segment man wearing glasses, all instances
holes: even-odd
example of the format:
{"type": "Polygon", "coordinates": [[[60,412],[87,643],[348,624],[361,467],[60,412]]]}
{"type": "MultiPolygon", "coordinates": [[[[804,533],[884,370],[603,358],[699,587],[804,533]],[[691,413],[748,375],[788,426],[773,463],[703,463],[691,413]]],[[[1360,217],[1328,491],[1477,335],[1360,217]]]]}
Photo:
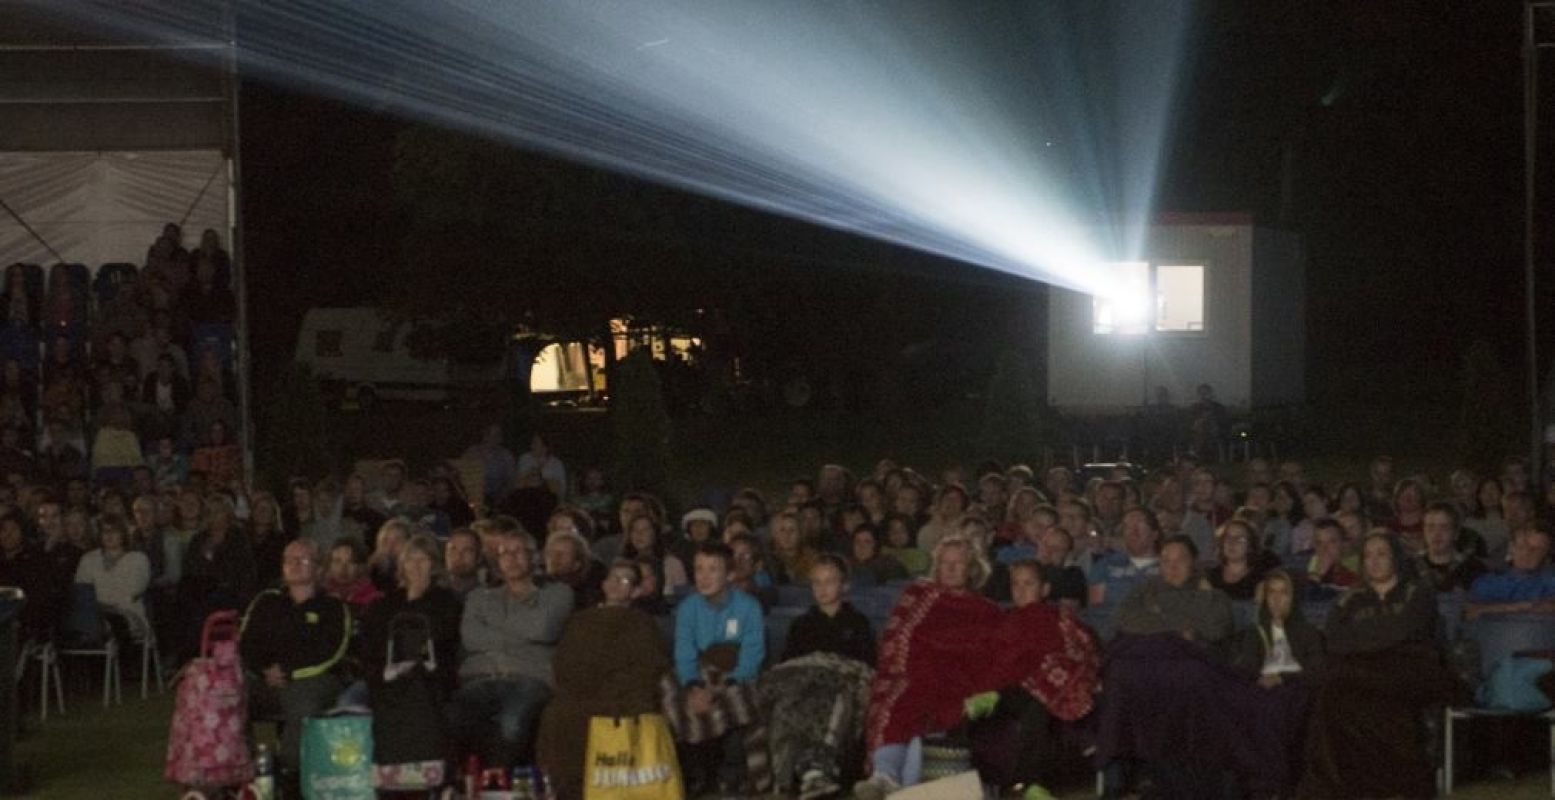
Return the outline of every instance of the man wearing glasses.
{"type": "Polygon", "coordinates": [[[486,766],[510,766],[527,761],[539,712],[551,696],[554,683],[551,666],[554,649],[575,602],[572,590],[560,581],[536,585],[533,567],[535,548],[532,537],[520,530],[504,530],[497,534],[494,549],[501,586],[475,589],[467,597],[461,623],[461,645],[466,654],[459,670],[461,685],[453,697],[449,712],[452,731],[469,749],[478,751],[486,766]]]}
{"type": "Polygon", "coordinates": [[[299,539],[288,544],[282,555],[282,586],[260,592],[250,604],[243,621],[240,642],[241,657],[247,671],[259,673],[263,680],[256,682],[256,708],[279,708],[284,721],[278,758],[286,779],[293,779],[298,765],[301,732],[305,718],[319,715],[333,705],[343,686],[335,673],[351,639],[351,614],[343,602],[320,589],[319,549],[312,540],[299,539]]]}

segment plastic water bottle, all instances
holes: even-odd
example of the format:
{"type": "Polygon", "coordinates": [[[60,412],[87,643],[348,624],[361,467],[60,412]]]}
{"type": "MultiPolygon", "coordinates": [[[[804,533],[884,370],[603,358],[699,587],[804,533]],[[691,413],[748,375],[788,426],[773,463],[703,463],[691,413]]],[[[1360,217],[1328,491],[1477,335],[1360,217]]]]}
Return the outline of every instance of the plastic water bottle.
{"type": "Polygon", "coordinates": [[[255,777],[252,784],[255,800],[275,800],[275,782],[273,756],[267,744],[261,743],[257,746],[255,758],[255,777]]]}
{"type": "Polygon", "coordinates": [[[464,792],[466,800],[477,800],[483,787],[481,780],[481,764],[478,756],[473,754],[468,757],[465,767],[464,778],[464,792]]]}
{"type": "Polygon", "coordinates": [[[524,766],[517,766],[512,769],[511,778],[511,788],[512,800],[534,800],[532,788],[532,771],[530,767],[524,766]]]}

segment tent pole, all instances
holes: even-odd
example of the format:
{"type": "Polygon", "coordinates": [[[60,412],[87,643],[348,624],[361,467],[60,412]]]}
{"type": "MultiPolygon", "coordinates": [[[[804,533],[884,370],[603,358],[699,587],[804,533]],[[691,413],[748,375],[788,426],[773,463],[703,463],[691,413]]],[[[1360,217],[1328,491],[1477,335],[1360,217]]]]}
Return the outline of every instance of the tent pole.
{"type": "Polygon", "coordinates": [[[252,417],[250,321],[244,240],[240,121],[239,110],[240,84],[236,35],[237,19],[234,4],[225,5],[227,42],[225,81],[227,99],[228,178],[230,239],[236,306],[235,336],[240,427],[245,481],[252,487],[254,479],[254,426],[252,417]]]}

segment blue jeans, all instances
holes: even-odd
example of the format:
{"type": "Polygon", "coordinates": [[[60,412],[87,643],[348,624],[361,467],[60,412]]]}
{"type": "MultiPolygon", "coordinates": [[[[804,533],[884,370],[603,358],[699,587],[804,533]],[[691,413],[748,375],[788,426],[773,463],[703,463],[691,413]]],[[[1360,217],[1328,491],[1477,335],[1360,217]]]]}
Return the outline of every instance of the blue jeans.
{"type": "Polygon", "coordinates": [[[515,676],[477,680],[460,687],[453,695],[448,711],[449,725],[455,736],[466,748],[479,751],[483,763],[495,766],[511,766],[527,758],[540,712],[553,693],[545,682],[526,677],[515,676]]]}
{"type": "Polygon", "coordinates": [[[915,737],[905,744],[886,744],[874,750],[871,758],[873,770],[873,775],[887,777],[903,788],[920,783],[922,766],[922,738],[915,737]]]}

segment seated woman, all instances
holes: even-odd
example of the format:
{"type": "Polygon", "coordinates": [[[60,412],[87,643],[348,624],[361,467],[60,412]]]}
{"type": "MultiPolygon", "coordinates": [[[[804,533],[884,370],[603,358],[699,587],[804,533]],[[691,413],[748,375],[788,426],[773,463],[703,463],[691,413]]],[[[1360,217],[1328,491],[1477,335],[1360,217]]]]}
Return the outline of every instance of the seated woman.
{"type": "Polygon", "coordinates": [[[905,581],[908,577],[907,569],[898,560],[882,553],[880,549],[877,530],[872,524],[863,523],[856,526],[851,533],[850,575],[856,585],[864,587],[880,586],[895,581],[905,581]]]}
{"type": "Polygon", "coordinates": [[[1323,634],[1304,619],[1297,599],[1296,583],[1287,572],[1277,570],[1267,575],[1259,585],[1256,595],[1257,621],[1254,628],[1237,635],[1230,648],[1230,664],[1233,669],[1265,691],[1268,703],[1262,704],[1261,724],[1252,730],[1266,736],[1272,746],[1282,747],[1286,757],[1280,765],[1287,770],[1280,795],[1289,795],[1300,772],[1301,743],[1306,726],[1308,706],[1313,689],[1321,679],[1325,661],[1323,634]]]}
{"type": "MultiPolygon", "coordinates": [[[[398,585],[368,607],[362,626],[362,662],[369,676],[381,674],[385,666],[391,623],[401,613],[421,614],[427,618],[437,669],[433,672],[434,682],[443,698],[452,691],[456,674],[462,610],[462,599],[439,581],[443,569],[440,546],[431,534],[418,531],[405,543],[396,562],[398,585]]],[[[408,659],[418,656],[397,645],[396,656],[408,659]]]]}
{"type": "Polygon", "coordinates": [[[671,661],[652,618],[632,606],[632,595],[639,582],[638,568],[631,562],[619,560],[611,565],[601,587],[604,599],[598,607],[577,611],[568,620],[552,658],[556,693],[543,711],[538,734],[536,760],[548,777],[556,800],[579,800],[584,796],[585,758],[590,721],[594,716],[629,717],[658,712],[661,680],[671,671],[671,661]]]}
{"type": "Polygon", "coordinates": [[[1256,554],[1256,536],[1253,528],[1248,522],[1234,518],[1221,526],[1217,535],[1218,563],[1209,571],[1207,578],[1210,585],[1224,593],[1232,600],[1252,600],[1263,573],[1256,554]]]}
{"type": "Polygon", "coordinates": [[[899,788],[917,783],[922,775],[922,737],[954,728],[962,720],[964,698],[992,689],[981,670],[968,668],[981,662],[1002,616],[998,606],[977,592],[990,571],[979,549],[968,541],[951,534],[935,544],[930,579],[918,581],[904,589],[883,634],[871,694],[866,731],[873,776],[854,786],[854,795],[862,800],[879,800],[899,788]]]}
{"type": "Polygon", "coordinates": [[[769,565],[775,581],[781,585],[801,584],[806,580],[818,554],[812,544],[803,539],[799,517],[794,513],[785,511],[774,515],[770,523],[771,536],[769,565]]]}
{"type": "Polygon", "coordinates": [[[1306,769],[1296,796],[1313,798],[1428,797],[1435,795],[1434,766],[1426,749],[1423,710],[1448,701],[1452,683],[1435,641],[1437,605],[1430,585],[1403,572],[1404,550],[1397,537],[1386,533],[1368,534],[1363,545],[1362,582],[1341,596],[1330,613],[1326,625],[1328,662],[1324,681],[1317,691],[1305,754],[1306,769]]]}
{"type": "Polygon", "coordinates": [[[144,598],[151,580],[149,559],[144,553],[128,549],[128,526],[122,517],[105,515],[99,521],[100,547],[86,553],[78,562],[74,576],[74,582],[90,584],[94,587],[97,600],[122,647],[128,643],[132,634],[145,632],[149,627],[144,598]]]}
{"type": "Polygon", "coordinates": [[[1012,609],[1004,614],[993,639],[988,666],[999,689],[967,700],[968,717],[992,716],[972,728],[985,781],[1016,788],[1025,800],[1052,798],[1046,787],[1054,784],[1053,768],[1058,757],[1059,721],[1076,721],[1091,712],[1100,678],[1100,647],[1094,635],[1080,622],[1072,607],[1050,599],[1047,568],[1040,561],[1025,559],[1009,564],[1012,609]]]}
{"type": "Polygon", "coordinates": [[[659,530],[657,523],[648,514],[638,514],[629,520],[626,527],[626,539],[621,549],[621,557],[634,561],[649,560],[654,566],[656,580],[655,584],[664,596],[674,597],[690,585],[684,562],[670,551],[659,530]]]}
{"type": "Polygon", "coordinates": [[[884,546],[882,552],[900,562],[911,577],[922,577],[928,573],[930,565],[929,555],[914,545],[914,520],[905,514],[892,514],[887,517],[884,526],[884,546]]]}
{"type": "Polygon", "coordinates": [[[800,798],[827,797],[840,793],[850,762],[858,759],[875,655],[875,640],[868,620],[844,600],[849,575],[844,561],[834,554],[821,554],[811,569],[810,584],[816,604],[791,624],[779,664],[759,678],[758,696],[763,718],[767,719],[775,785],[781,791],[793,791],[796,782],[800,798]]]}

